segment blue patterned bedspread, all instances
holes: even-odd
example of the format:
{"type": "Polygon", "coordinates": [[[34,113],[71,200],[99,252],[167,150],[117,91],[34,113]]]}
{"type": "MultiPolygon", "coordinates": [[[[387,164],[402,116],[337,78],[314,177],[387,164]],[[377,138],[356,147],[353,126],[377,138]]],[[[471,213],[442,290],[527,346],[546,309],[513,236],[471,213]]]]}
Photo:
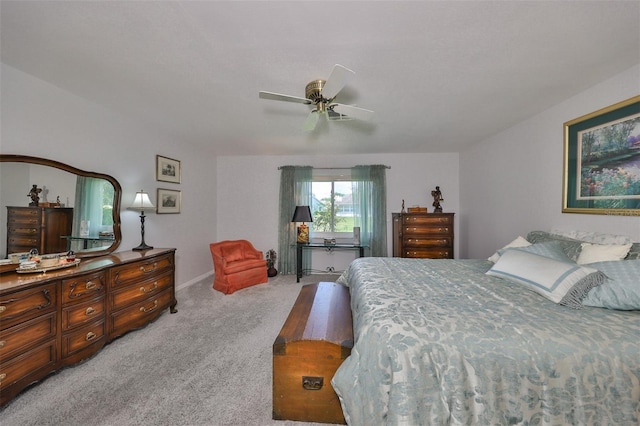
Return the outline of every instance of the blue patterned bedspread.
{"type": "Polygon", "coordinates": [[[355,343],[351,354],[337,371],[332,383],[341,400],[347,422],[351,425],[539,425],[640,425],[640,311],[616,311],[599,308],[572,309],[558,305],[530,291],[501,279],[485,275],[491,264],[481,260],[433,260],[389,258],[360,258],[352,263],[339,280],[350,287],[355,343]]]}

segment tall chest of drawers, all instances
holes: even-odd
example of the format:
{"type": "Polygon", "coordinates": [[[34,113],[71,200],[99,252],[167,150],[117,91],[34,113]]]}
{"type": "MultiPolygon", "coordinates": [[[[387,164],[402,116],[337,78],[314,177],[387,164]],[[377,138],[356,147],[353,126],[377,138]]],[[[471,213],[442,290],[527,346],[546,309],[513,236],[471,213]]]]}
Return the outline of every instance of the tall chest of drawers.
{"type": "Polygon", "coordinates": [[[28,252],[35,247],[41,254],[62,252],[66,251],[66,240],[60,236],[72,235],[73,208],[35,207],[17,207],[7,206],[7,253],[28,252]]]}
{"type": "Polygon", "coordinates": [[[454,213],[393,213],[393,256],[409,258],[445,258],[452,259],[454,255],[454,213]]]}
{"type": "Polygon", "coordinates": [[[153,249],[142,252],[120,252],[105,256],[82,260],[77,267],[32,274],[7,273],[0,275],[0,406],[5,405],[26,387],[62,367],[75,364],[94,355],[106,344],[128,331],[143,327],[155,319],[167,308],[174,314],[177,302],[175,296],[175,249],[153,249]]]}

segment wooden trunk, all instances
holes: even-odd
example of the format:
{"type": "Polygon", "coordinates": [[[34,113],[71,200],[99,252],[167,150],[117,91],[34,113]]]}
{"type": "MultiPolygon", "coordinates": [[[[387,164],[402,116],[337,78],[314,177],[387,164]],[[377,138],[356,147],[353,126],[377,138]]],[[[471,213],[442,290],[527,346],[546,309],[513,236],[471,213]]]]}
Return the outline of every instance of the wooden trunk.
{"type": "Polygon", "coordinates": [[[273,418],[277,420],[291,420],[311,422],[346,424],[339,400],[330,382],[335,372],[342,362],[350,355],[353,344],[353,336],[349,289],[336,283],[321,282],[303,286],[301,291],[286,321],[273,345],[273,418]]]}

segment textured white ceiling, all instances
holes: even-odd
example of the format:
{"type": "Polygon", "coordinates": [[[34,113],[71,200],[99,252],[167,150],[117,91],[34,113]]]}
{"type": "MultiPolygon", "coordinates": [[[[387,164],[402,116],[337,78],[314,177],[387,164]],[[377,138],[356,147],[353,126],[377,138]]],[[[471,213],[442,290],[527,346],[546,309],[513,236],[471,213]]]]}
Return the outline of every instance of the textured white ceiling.
{"type": "Polygon", "coordinates": [[[336,1],[2,1],[0,5],[2,62],[94,102],[162,129],[175,137],[177,142],[213,146],[221,154],[289,154],[454,152],[490,136],[640,62],[640,1],[336,1]],[[354,70],[357,74],[336,100],[376,111],[372,123],[354,121],[325,123],[310,134],[301,130],[310,108],[306,105],[258,99],[259,89],[304,97],[304,87],[311,79],[326,78],[336,62],[354,70]]]}

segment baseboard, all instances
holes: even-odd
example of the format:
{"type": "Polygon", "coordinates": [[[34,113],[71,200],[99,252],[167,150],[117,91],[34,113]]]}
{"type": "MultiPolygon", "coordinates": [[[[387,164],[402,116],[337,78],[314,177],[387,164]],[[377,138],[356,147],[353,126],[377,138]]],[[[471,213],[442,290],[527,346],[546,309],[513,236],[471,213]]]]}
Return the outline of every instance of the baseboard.
{"type": "Polygon", "coordinates": [[[201,281],[210,276],[213,276],[214,272],[213,270],[209,272],[208,272],[197,277],[191,280],[176,286],[176,291],[186,288],[192,285],[201,281]]]}

